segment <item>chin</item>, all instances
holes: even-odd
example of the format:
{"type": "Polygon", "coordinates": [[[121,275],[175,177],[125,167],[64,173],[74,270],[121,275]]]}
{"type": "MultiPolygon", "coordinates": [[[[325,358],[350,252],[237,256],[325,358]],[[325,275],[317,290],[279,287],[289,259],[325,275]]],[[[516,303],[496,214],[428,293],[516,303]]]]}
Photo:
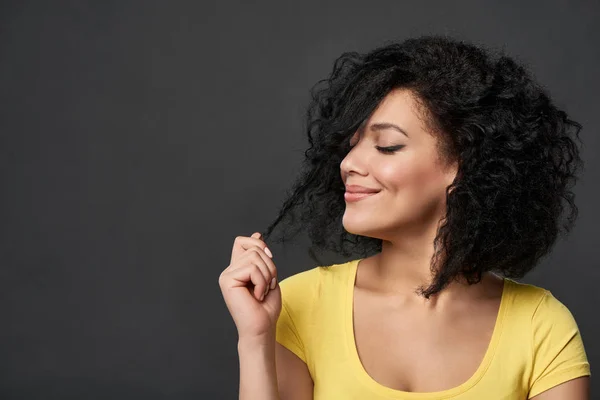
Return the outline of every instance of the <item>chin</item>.
{"type": "Polygon", "coordinates": [[[355,221],[347,218],[345,214],[342,220],[342,224],[345,230],[351,234],[369,237],[378,238],[379,235],[377,234],[378,230],[374,225],[373,227],[372,220],[368,221],[355,221]]]}
{"type": "Polygon", "coordinates": [[[386,241],[391,241],[398,233],[404,229],[406,229],[414,223],[412,220],[408,220],[397,219],[392,221],[388,219],[382,218],[377,219],[370,216],[361,216],[357,214],[345,213],[342,218],[342,225],[346,231],[354,235],[358,235],[386,241]]]}

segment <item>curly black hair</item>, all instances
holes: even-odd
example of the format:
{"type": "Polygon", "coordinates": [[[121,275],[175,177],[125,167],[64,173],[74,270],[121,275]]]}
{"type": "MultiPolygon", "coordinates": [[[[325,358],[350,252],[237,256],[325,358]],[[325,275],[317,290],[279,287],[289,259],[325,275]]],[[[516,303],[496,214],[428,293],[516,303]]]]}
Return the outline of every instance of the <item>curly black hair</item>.
{"type": "Polygon", "coordinates": [[[524,66],[500,51],[441,35],[429,35],[387,44],[365,54],[346,52],[337,59],[329,77],[320,81],[312,88],[306,128],[309,146],[304,155],[303,169],[274,220],[262,235],[265,239],[271,236],[276,226],[282,225],[286,228],[277,241],[284,242],[290,229],[292,237],[304,228],[312,243],[309,253],[316,262],[315,248],[347,256],[364,256],[381,251],[381,239],[351,234],[344,229],[341,220],[345,209],[344,186],[340,172],[340,163],[349,151],[349,138],[372,113],[384,97],[393,89],[404,88],[415,94],[422,109],[428,129],[435,134],[441,159],[459,161],[456,179],[446,190],[446,213],[438,229],[434,243],[435,253],[431,260],[432,282],[429,287],[421,287],[415,292],[426,298],[444,289],[449,282],[462,277],[470,284],[480,282],[483,272],[494,271],[510,278],[521,278],[536,266],[542,256],[547,254],[559,235],[570,231],[577,216],[572,189],[582,162],[574,139],[579,140],[581,125],[555,106],[544,88],[536,82],[524,66]]]}

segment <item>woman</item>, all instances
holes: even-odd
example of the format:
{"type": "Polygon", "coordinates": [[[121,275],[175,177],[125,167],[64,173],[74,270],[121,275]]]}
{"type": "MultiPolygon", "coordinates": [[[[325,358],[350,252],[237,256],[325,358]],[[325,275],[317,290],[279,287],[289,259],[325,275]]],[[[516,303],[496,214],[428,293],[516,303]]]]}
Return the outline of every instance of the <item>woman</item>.
{"type": "Polygon", "coordinates": [[[309,143],[304,170],[278,217],[263,235],[235,238],[230,264],[222,273],[218,282],[239,334],[240,399],[463,399],[588,399],[590,368],[577,325],[570,311],[546,289],[512,280],[527,274],[552,247],[559,234],[569,232],[578,213],[570,190],[581,162],[575,141],[582,127],[556,106],[525,69],[509,57],[471,44],[440,36],[425,36],[379,48],[367,54],[345,53],[336,62],[330,77],[315,88],[307,116],[309,143]],[[305,227],[314,246],[351,259],[346,262],[312,268],[276,283],[277,269],[265,241],[276,226],[289,219],[296,232],[305,227]]]}

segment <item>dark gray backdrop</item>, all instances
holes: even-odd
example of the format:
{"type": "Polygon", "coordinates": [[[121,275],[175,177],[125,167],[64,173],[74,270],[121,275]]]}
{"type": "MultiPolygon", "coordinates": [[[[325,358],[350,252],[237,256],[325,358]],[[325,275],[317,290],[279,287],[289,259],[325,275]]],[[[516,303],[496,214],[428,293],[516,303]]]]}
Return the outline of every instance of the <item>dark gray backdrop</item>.
{"type": "MultiPolygon", "coordinates": [[[[0,221],[0,399],[236,399],[238,386],[237,334],[218,288],[218,275],[227,266],[234,237],[262,229],[274,217],[306,146],[301,121],[311,85],[328,74],[335,58],[343,51],[369,49],[386,41],[426,33],[444,33],[503,48],[524,62],[572,117],[582,123],[586,172],[576,189],[581,218],[569,239],[558,243],[553,253],[525,281],[547,288],[568,306],[577,319],[592,366],[600,362],[598,227],[599,218],[598,65],[600,58],[598,1],[466,1],[362,2],[278,1],[263,2],[97,1],[22,1],[0,2],[0,139],[2,186],[0,221]]],[[[314,266],[305,252],[305,239],[299,238],[296,246],[272,247],[281,278],[314,266]]],[[[600,386],[593,380],[593,392],[600,392],[600,386]]]]}

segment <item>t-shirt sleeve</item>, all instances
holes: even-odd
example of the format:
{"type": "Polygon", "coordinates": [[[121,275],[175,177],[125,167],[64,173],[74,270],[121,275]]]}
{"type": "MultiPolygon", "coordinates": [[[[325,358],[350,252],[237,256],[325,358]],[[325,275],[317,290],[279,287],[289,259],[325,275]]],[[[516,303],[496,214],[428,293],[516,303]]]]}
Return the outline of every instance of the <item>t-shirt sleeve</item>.
{"type": "Polygon", "coordinates": [[[311,320],[311,314],[313,303],[313,297],[315,281],[315,274],[317,271],[313,269],[301,272],[291,276],[279,282],[282,298],[282,308],[276,326],[276,341],[294,353],[303,361],[307,363],[308,353],[306,344],[307,334],[309,330],[308,326],[311,320]]]}
{"type": "Polygon", "coordinates": [[[590,368],[579,329],[571,312],[564,304],[554,297],[550,291],[546,290],[532,317],[532,337],[533,367],[528,399],[555,386],[578,377],[591,375],[590,368]]]}
{"type": "Polygon", "coordinates": [[[277,322],[276,331],[276,341],[291,351],[306,363],[306,359],[304,345],[294,324],[293,320],[283,299],[283,290],[282,293],[282,309],[277,322]]]}

